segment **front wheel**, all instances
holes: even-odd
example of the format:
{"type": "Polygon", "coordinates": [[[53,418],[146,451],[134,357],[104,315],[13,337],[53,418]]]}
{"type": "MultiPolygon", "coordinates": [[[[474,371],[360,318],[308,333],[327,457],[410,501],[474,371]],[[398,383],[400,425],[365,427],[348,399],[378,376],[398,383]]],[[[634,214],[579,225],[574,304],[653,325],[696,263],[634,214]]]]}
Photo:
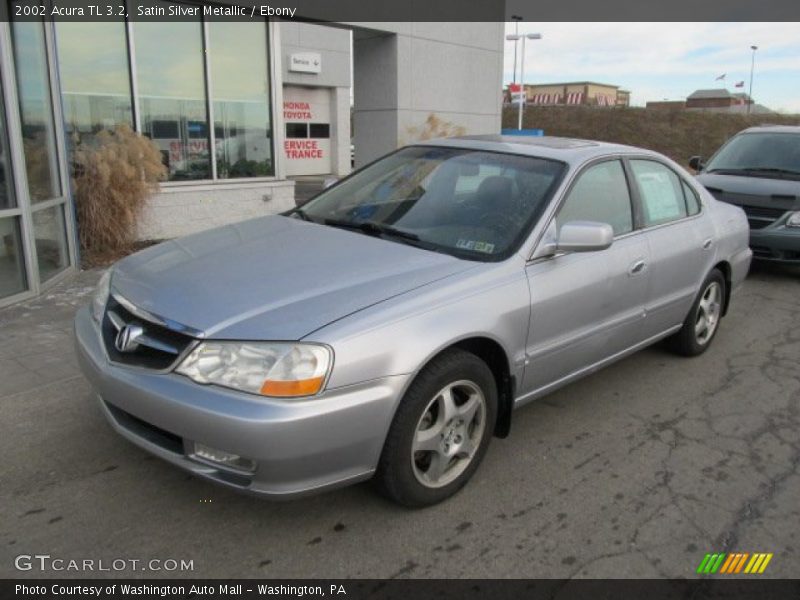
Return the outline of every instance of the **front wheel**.
{"type": "Polygon", "coordinates": [[[411,507],[421,507],[437,503],[451,496],[464,486],[476,470],[486,451],[494,429],[497,410],[497,387],[492,373],[486,364],[475,355],[458,349],[453,349],[438,357],[423,369],[411,385],[401,402],[389,431],[376,475],[376,482],[383,493],[396,502],[411,507]]]}
{"type": "Polygon", "coordinates": [[[681,329],[670,339],[673,349],[684,356],[695,356],[705,352],[710,345],[717,331],[722,316],[725,294],[725,280],[721,272],[715,268],[705,281],[681,329]]]}

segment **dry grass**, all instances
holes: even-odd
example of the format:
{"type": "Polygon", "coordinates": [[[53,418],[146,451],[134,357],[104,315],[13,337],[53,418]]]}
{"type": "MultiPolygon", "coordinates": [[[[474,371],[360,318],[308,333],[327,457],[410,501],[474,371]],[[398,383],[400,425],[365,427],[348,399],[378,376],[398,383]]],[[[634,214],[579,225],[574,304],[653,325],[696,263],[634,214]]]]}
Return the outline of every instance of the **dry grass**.
{"type": "Polygon", "coordinates": [[[89,141],[78,144],[73,154],[73,181],[79,226],[79,235],[84,261],[90,265],[104,264],[132,251],[135,246],[137,222],[146,201],[158,189],[158,182],[166,177],[167,172],[162,163],[160,151],[153,142],[135,133],[127,126],[119,126],[112,131],[103,131],[92,137],[89,141]]]}
{"type": "MultiPolygon", "coordinates": [[[[641,108],[614,109],[585,107],[527,107],[524,116],[524,128],[542,128],[547,135],[582,138],[626,144],[651,149],[666,155],[684,166],[693,154],[708,157],[725,141],[734,134],[750,126],[764,124],[800,125],[800,115],[735,115],[677,110],[648,110],[641,108]]],[[[517,117],[516,107],[504,109],[503,127],[516,127],[517,117]]]]}

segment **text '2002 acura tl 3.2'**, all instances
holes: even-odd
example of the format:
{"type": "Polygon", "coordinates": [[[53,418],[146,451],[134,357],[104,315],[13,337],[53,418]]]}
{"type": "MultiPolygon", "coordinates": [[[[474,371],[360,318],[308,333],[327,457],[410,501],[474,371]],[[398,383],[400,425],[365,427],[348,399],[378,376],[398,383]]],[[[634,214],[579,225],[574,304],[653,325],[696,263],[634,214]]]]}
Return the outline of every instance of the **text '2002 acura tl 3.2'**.
{"type": "Polygon", "coordinates": [[[280,499],[373,478],[385,495],[407,506],[427,506],[451,496],[473,476],[493,436],[508,435],[513,409],[665,337],[681,355],[699,355],[709,347],[736,288],[746,276],[751,259],[747,221],[741,209],[717,201],[678,165],[653,151],[573,139],[479,136],[426,142],[398,150],[360,170],[287,213],[229,225],[151,247],[119,261],[102,278],[91,305],[79,310],[75,324],[79,360],[112,427],[135,444],[193,473],[237,489],[280,499]]]}

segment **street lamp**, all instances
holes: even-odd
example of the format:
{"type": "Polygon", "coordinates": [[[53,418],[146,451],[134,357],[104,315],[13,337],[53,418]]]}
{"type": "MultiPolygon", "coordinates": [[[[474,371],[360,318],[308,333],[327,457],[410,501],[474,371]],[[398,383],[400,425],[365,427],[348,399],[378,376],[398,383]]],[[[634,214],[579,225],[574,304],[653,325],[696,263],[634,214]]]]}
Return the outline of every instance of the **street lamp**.
{"type": "MultiPolygon", "coordinates": [[[[514,59],[512,77],[512,83],[516,83],[517,57],[517,45],[515,39],[514,50],[514,59]]],[[[511,19],[515,21],[515,34],[517,37],[518,40],[519,32],[519,23],[522,19],[522,17],[518,15],[512,15],[511,19]]]]}
{"type": "Polygon", "coordinates": [[[750,81],[748,98],[747,113],[749,115],[751,110],[751,106],[753,102],[752,94],[753,84],[754,62],[756,49],[757,51],[759,46],[751,45],[752,54],[751,59],[751,66],[750,81]]]}
{"type": "Polygon", "coordinates": [[[530,33],[521,36],[522,42],[522,49],[520,73],[520,87],[521,91],[519,104],[518,119],[518,130],[522,130],[523,114],[523,106],[527,98],[527,94],[524,87],[525,66],[525,39],[536,40],[542,39],[542,35],[538,33],[530,33]]]}

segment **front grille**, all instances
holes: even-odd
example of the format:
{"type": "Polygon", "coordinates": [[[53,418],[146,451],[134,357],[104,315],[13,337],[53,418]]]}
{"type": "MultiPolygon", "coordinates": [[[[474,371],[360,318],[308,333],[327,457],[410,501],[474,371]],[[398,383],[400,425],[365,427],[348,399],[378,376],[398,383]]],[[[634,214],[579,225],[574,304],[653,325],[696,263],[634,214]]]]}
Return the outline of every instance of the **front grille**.
{"type": "Polygon", "coordinates": [[[785,209],[768,207],[754,206],[749,206],[745,205],[741,207],[746,213],[751,229],[761,229],[771,224],[781,217],[787,212],[785,209]]]}
{"type": "Polygon", "coordinates": [[[108,302],[102,325],[103,338],[107,353],[112,361],[127,365],[157,370],[164,370],[171,367],[194,341],[192,337],[139,317],[128,310],[111,295],[108,302]],[[142,329],[134,347],[127,351],[120,351],[115,344],[120,330],[127,326],[135,326],[142,329]]]}

